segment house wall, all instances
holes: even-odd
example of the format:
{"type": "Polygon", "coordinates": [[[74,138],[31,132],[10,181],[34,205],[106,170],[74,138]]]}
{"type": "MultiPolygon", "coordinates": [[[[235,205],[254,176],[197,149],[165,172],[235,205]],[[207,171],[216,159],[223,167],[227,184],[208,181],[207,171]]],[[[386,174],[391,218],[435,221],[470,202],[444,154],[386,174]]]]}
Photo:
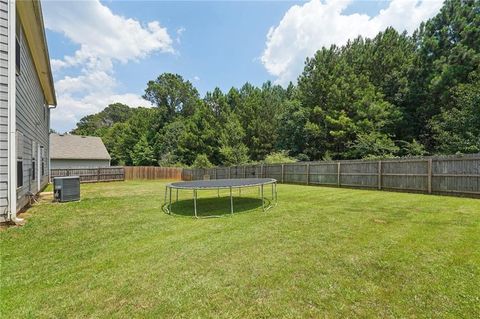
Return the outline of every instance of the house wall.
{"type": "Polygon", "coordinates": [[[0,0],[0,222],[5,218],[8,207],[8,137],[8,4],[6,0],[0,0]]]}
{"type": "MultiPolygon", "coordinates": [[[[50,111],[45,103],[45,99],[37,73],[22,28],[21,32],[20,47],[21,56],[20,73],[16,78],[16,105],[16,112],[17,132],[23,134],[23,141],[19,144],[21,148],[16,150],[23,153],[23,186],[17,189],[17,211],[28,203],[28,192],[36,193],[42,189],[48,182],[49,166],[49,143],[50,111]],[[32,149],[34,141],[37,149],[38,145],[44,147],[44,174],[41,176],[36,176],[35,180],[32,179],[32,149]],[[37,179],[40,179],[41,184],[39,190],[37,179]]],[[[41,163],[41,159],[37,154],[36,164],[41,163]]]]}
{"type": "Polygon", "coordinates": [[[71,159],[73,160],[67,159],[51,159],[51,168],[54,169],[62,169],[85,168],[97,168],[110,167],[110,161],[108,160],[79,160],[71,159]]]}

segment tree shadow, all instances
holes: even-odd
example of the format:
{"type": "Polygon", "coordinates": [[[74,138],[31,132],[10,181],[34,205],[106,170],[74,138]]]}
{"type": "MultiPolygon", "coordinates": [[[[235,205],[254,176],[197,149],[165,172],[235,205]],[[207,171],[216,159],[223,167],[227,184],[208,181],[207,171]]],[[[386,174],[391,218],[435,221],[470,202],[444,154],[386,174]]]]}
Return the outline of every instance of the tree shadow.
{"type": "MultiPolygon", "coordinates": [[[[197,217],[219,217],[231,215],[230,198],[228,195],[219,197],[201,198],[197,199],[197,217]]],[[[257,209],[262,209],[262,201],[260,198],[242,197],[233,197],[233,208],[234,214],[250,211],[257,209]]],[[[172,201],[171,210],[174,215],[187,216],[191,217],[195,216],[194,211],[194,203],[193,199],[183,199],[176,202],[172,201]]],[[[265,208],[270,204],[268,198],[265,201],[265,208]]]]}

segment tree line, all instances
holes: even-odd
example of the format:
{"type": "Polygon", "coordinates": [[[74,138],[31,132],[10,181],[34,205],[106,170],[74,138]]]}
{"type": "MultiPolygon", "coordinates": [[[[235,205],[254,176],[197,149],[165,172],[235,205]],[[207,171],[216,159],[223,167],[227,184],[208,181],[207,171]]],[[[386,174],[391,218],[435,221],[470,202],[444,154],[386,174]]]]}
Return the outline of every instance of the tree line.
{"type": "Polygon", "coordinates": [[[111,104],[99,113],[83,117],[71,134],[101,136],[111,156],[113,164],[130,165],[191,165],[198,166],[243,164],[248,162],[335,159],[380,158],[391,157],[480,152],[480,2],[476,0],[447,0],[438,14],[422,24],[411,36],[389,27],[373,38],[358,37],[341,46],[322,47],[313,57],[307,58],[303,71],[296,83],[290,83],[286,88],[267,82],[260,87],[249,84],[223,92],[218,87],[202,97],[192,83],[177,74],[165,73],[148,82],[143,97],[155,106],[151,108],[133,108],[119,103],[111,104]]]}

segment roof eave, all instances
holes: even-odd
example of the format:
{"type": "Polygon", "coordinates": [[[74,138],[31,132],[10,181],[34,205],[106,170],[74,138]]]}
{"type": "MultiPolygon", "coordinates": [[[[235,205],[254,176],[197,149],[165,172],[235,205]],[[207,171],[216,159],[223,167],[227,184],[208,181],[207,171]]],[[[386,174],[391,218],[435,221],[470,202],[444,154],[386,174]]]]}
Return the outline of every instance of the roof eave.
{"type": "Polygon", "coordinates": [[[25,37],[29,47],[36,70],[47,104],[55,106],[57,105],[56,97],[48,50],[40,1],[36,0],[31,0],[29,1],[17,1],[16,3],[18,15],[25,33],[25,37]]]}

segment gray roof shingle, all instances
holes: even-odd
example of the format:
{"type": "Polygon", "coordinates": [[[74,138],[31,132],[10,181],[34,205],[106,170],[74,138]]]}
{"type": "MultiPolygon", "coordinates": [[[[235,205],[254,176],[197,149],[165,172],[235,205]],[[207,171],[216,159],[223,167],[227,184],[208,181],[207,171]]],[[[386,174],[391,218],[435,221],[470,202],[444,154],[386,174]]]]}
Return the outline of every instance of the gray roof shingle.
{"type": "Polygon", "coordinates": [[[50,136],[50,159],[85,159],[106,160],[110,160],[111,158],[107,150],[100,137],[69,135],[52,134],[50,136]]]}

